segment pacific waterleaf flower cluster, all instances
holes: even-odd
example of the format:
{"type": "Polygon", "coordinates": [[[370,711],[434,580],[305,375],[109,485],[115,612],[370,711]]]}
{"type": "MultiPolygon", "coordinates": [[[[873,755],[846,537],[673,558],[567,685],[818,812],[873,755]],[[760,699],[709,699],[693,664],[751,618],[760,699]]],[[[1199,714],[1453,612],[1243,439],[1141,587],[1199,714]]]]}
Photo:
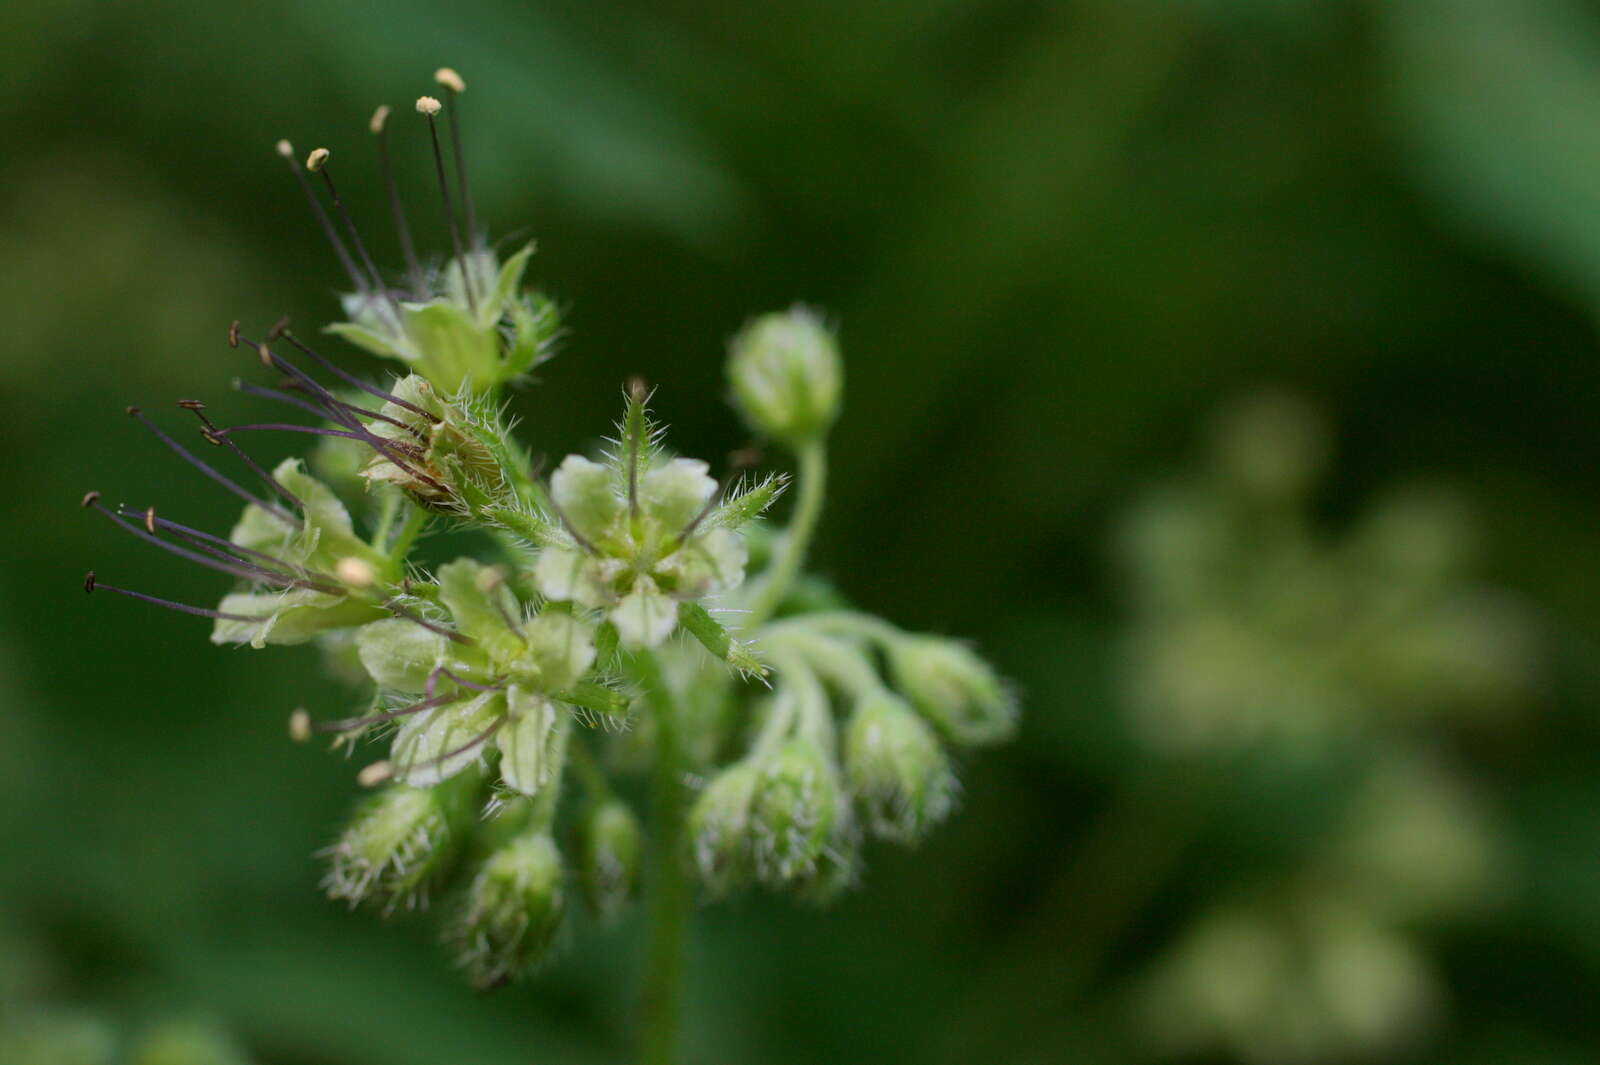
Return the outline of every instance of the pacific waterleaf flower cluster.
{"type": "Polygon", "coordinates": [[[950,813],[957,799],[954,751],[1007,738],[1017,713],[1007,685],[970,647],[947,638],[905,633],[802,577],[806,546],[822,509],[826,436],[840,409],[844,373],[834,334],[804,307],[754,319],[734,339],[727,367],[735,404],[752,429],[794,453],[799,471],[792,519],[782,531],[762,524],[791,477],[737,468],[718,478],[709,463],[672,452],[642,383],[629,383],[610,445],[600,455],[569,454],[544,478],[514,436],[504,392],[549,355],[560,326],[552,302],[523,286],[533,245],[500,259],[484,238],[467,184],[460,114],[464,82],[448,68],[436,76],[446,98],[417,101],[432,149],[451,251],[440,259],[419,258],[388,167],[389,109],[371,120],[405,265],[395,277],[378,270],[333,181],[330,150],[317,148],[301,163],[286,141],[278,147],[350,281],[342,320],[325,331],[397,366],[385,381],[362,378],[279,321],[255,339],[235,322],[227,341],[265,372],[238,390],[291,408],[310,420],[219,424],[202,401],[178,404],[195,418],[202,449],[190,448],[137,408],[131,411],[158,439],[246,508],[227,536],[186,526],[151,508],[105,506],[93,491],[83,501],[129,533],[235,581],[214,607],[171,602],[88,578],[84,584],[212,619],[212,641],[252,648],[318,642],[367,692],[356,708],[319,719],[303,708],[289,718],[294,740],[327,734],[342,749],[377,749],[357,777],[373,790],[326,853],[330,897],[387,912],[447,900],[446,934],[473,983],[486,988],[516,978],[546,959],[574,900],[614,916],[642,881],[665,898],[689,870],[714,894],[754,881],[823,898],[856,880],[865,836],[912,844],[950,813]],[[318,448],[265,470],[240,442],[254,432],[310,434],[318,448]],[[428,529],[474,531],[483,551],[440,562],[416,553],[428,529]],[[656,780],[649,816],[639,815],[641,769],[656,780]]]}
{"type": "Polygon", "coordinates": [[[1135,993],[1140,1025],[1165,1056],[1216,1057],[1274,1064],[1391,1059],[1405,1051],[1447,1003],[1423,930],[1492,902],[1509,862],[1469,765],[1457,756],[1467,735],[1493,730],[1526,710],[1540,669],[1536,629],[1517,604],[1473,578],[1470,523],[1458,503],[1432,489],[1398,492],[1361,510],[1335,534],[1322,530],[1311,503],[1333,449],[1331,432],[1320,412],[1291,395],[1262,392],[1223,412],[1203,471],[1152,493],[1125,520],[1119,545],[1129,568],[1135,616],[1125,642],[1127,722],[1155,765],[1184,779],[1184,802],[1203,806],[1228,786],[1244,791],[1290,776],[1318,810],[1323,832],[1282,833],[1293,857],[1283,870],[1261,869],[1220,891],[1147,965],[1135,993]]]}

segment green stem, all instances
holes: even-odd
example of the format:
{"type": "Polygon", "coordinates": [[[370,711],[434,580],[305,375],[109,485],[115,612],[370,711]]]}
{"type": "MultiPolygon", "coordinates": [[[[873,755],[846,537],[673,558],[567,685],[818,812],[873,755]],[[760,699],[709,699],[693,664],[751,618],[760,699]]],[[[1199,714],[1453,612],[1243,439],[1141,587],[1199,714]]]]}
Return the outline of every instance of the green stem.
{"type": "Polygon", "coordinates": [[[594,754],[581,738],[575,736],[570,739],[568,751],[570,763],[590,798],[596,801],[607,799],[611,794],[609,783],[594,754]]]}
{"type": "Polygon", "coordinates": [[[677,707],[654,654],[646,649],[634,658],[653,716],[656,729],[656,756],[653,771],[653,809],[651,901],[651,930],[643,999],[644,1018],[641,1061],[648,1065],[671,1065],[677,1060],[685,948],[691,896],[682,854],[682,841],[687,793],[684,780],[685,768],[677,707]]]}
{"type": "Polygon", "coordinates": [[[379,552],[386,553],[386,546],[393,523],[403,498],[400,491],[396,489],[391,489],[384,494],[381,505],[379,520],[371,541],[372,547],[379,552]]]}
{"type": "Polygon", "coordinates": [[[818,439],[800,447],[797,453],[798,463],[799,498],[789,527],[744,623],[745,631],[752,631],[772,616],[784,600],[800,570],[820,516],[826,483],[826,449],[823,441],[818,439]]]}
{"type": "Polygon", "coordinates": [[[387,552],[392,563],[402,563],[428,519],[428,513],[423,508],[412,505],[404,522],[387,552]]]}
{"type": "Polygon", "coordinates": [[[887,644],[899,639],[903,634],[890,624],[870,615],[847,610],[827,610],[807,613],[773,623],[763,634],[764,639],[786,639],[793,635],[806,637],[818,634],[834,634],[887,644]]]}

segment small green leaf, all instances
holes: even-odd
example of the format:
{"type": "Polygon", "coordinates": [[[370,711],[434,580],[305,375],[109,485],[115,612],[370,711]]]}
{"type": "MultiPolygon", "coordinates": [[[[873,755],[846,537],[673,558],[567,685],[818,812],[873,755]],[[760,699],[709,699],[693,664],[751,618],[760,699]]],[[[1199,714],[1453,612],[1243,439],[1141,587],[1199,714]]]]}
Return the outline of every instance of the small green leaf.
{"type": "Polygon", "coordinates": [[[412,357],[409,353],[397,348],[390,340],[363,326],[350,322],[335,322],[324,327],[323,331],[340,337],[357,347],[377,356],[398,358],[409,361],[412,357]]]}
{"type": "Polygon", "coordinates": [[[508,259],[500,269],[493,289],[488,298],[479,305],[478,312],[480,327],[490,328],[497,324],[514,297],[528,262],[535,249],[535,243],[530,241],[508,259]]]}

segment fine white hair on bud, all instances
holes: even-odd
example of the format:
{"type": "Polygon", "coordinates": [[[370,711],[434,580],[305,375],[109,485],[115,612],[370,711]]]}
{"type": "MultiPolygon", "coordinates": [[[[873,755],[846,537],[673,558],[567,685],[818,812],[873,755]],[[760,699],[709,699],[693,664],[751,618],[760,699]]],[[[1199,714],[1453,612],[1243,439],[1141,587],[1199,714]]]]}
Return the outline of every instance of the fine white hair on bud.
{"type": "Polygon", "coordinates": [[[430,96],[422,96],[416,102],[415,106],[418,113],[431,117],[437,115],[442,109],[442,104],[438,99],[430,96]]]}
{"type": "Polygon", "coordinates": [[[308,741],[312,734],[312,724],[310,714],[303,708],[297,708],[290,715],[288,725],[289,738],[296,743],[303,743],[308,741]]]}
{"type": "Polygon", "coordinates": [[[369,121],[369,130],[375,134],[382,133],[392,109],[387,105],[379,105],[375,110],[369,121]]]}
{"type": "Polygon", "coordinates": [[[952,742],[972,746],[992,744],[1010,738],[1016,723],[1016,703],[1001,677],[973,651],[958,641],[935,636],[909,635],[892,640],[887,648],[890,667],[897,688],[952,742]]]}
{"type": "Polygon", "coordinates": [[[369,561],[353,556],[346,556],[339,559],[335,566],[335,572],[340,581],[353,588],[367,588],[376,583],[377,577],[376,569],[369,561]]]}
{"type": "Polygon", "coordinates": [[[306,169],[312,172],[320,171],[325,164],[331,153],[328,149],[319,147],[310,152],[305,163],[306,169]]]}
{"type": "Polygon", "coordinates": [[[542,962],[553,947],[564,909],[564,868],[557,845],[547,832],[537,832],[511,840],[491,854],[468,888],[462,905],[447,934],[460,951],[460,962],[477,988],[485,991],[505,984],[542,962]]]}
{"type": "Polygon", "coordinates": [[[867,827],[878,837],[905,844],[914,843],[950,812],[954,804],[957,783],[933,730],[903,699],[884,691],[859,702],[844,736],[845,769],[848,783],[862,810],[867,827]]]}
{"type": "Polygon", "coordinates": [[[750,807],[750,842],[757,878],[772,885],[794,884],[804,886],[830,865],[831,853],[840,851],[840,836],[848,827],[848,808],[830,755],[810,739],[792,739],[763,761],[750,807]]]}
{"type": "Polygon", "coordinates": [[[322,885],[330,897],[358,904],[371,901],[387,911],[424,904],[432,887],[449,874],[456,858],[461,830],[469,821],[477,799],[479,778],[435,788],[415,788],[397,783],[366,798],[336,842],[324,852],[330,863],[322,885]]]}
{"type": "Polygon", "coordinates": [[[458,73],[451,67],[439,67],[434,74],[434,81],[453,93],[460,93],[465,91],[466,86],[464,81],[458,73]]]}
{"type": "Polygon", "coordinates": [[[796,307],[786,312],[763,315],[748,323],[730,345],[726,371],[737,407],[753,429],[793,445],[816,439],[828,430],[840,410],[843,373],[836,340],[819,315],[805,307],[796,307]]]}

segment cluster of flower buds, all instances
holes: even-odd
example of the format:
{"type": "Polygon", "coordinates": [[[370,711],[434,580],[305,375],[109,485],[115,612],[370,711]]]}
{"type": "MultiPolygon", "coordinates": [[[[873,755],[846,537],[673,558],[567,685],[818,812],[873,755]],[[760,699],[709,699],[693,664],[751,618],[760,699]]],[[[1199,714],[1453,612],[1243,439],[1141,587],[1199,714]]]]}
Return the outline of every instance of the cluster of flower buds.
{"type": "Polygon", "coordinates": [[[1137,615],[1127,641],[1128,708],[1137,736],[1186,774],[1201,766],[1245,782],[1251,755],[1272,766],[1339,767],[1316,789],[1315,831],[1274,833],[1298,839],[1304,856],[1212,901],[1150,965],[1144,979],[1145,1028],[1167,1055],[1291,1064],[1406,1057],[1446,998],[1419,930],[1489,901],[1504,865],[1501,845],[1466,768],[1448,761],[1446,733],[1514,713],[1526,702],[1537,667],[1530,625],[1513,603],[1473,580],[1468,563],[1469,525],[1459,507],[1437,493],[1411,489],[1371,506],[1336,538],[1321,535],[1307,513],[1333,448],[1324,417],[1294,397],[1262,393],[1233,406],[1218,420],[1208,468],[1188,483],[1154,493],[1125,523],[1121,546],[1130,565],[1137,615]]]}
{"type": "Polygon", "coordinates": [[[1180,753],[1227,753],[1260,744],[1310,754],[1373,728],[1386,731],[1444,722],[1471,726],[1519,712],[1529,701],[1539,669],[1534,626],[1516,603],[1473,579],[1470,563],[1471,522],[1460,504],[1437,491],[1416,487],[1393,493],[1367,509],[1338,539],[1322,535],[1308,516],[1314,490],[1331,448],[1319,412],[1289,397],[1265,393],[1233,407],[1218,422],[1213,461],[1202,475],[1152,493],[1125,521],[1119,546],[1128,565],[1138,616],[1126,644],[1128,708],[1139,738],[1153,748],[1180,753]]]}
{"type": "Polygon", "coordinates": [[[823,896],[850,882],[862,827],[879,838],[903,844],[915,843],[954,809],[958,788],[946,745],[971,746],[998,742],[1010,735],[1015,723],[1015,701],[996,673],[961,642],[905,632],[867,615],[841,610],[792,615],[762,629],[762,651],[773,666],[773,693],[766,701],[758,735],[744,759],[711,778],[691,813],[690,830],[695,861],[704,883],[722,893],[752,879],[775,886],[792,885],[823,896]]]}
{"type": "Polygon", "coordinates": [[[571,454],[543,481],[511,435],[501,389],[547,356],[557,327],[549,301],[520,287],[532,245],[501,262],[487,245],[468,189],[460,129],[461,77],[446,68],[435,75],[448,103],[425,96],[416,107],[426,120],[452,249],[441,265],[418,258],[389,166],[386,107],[372,121],[406,269],[393,280],[378,270],[335,186],[326,148],[300,161],[286,142],[279,147],[352,285],[333,333],[405,369],[381,386],[345,370],[280,322],[253,340],[235,322],[227,339],[278,377],[269,385],[236,381],[238,391],[310,414],[312,421],[218,425],[202,402],[183,400],[206,444],[230,454],[251,476],[236,480],[132,407],[130,413],[199,472],[246,504],[226,538],[178,523],[148,507],[105,507],[93,491],[83,501],[129,533],[238,582],[213,610],[86,580],[87,590],[103,589],[212,619],[214,642],[255,646],[322,641],[372,692],[359,713],[317,720],[301,709],[289,719],[294,740],[329,734],[337,748],[382,742],[386,754],[358,772],[372,792],[328,852],[327,894],[386,912],[452,896],[449,936],[474,983],[494,987],[537,965],[555,942],[573,886],[600,915],[615,915],[637,886],[644,843],[640,822],[609,778],[625,768],[627,734],[695,733],[693,773],[710,781],[688,815],[693,862],[717,891],[751,879],[825,895],[852,881],[861,833],[914,842],[951,810],[957,788],[945,746],[990,743],[1010,733],[1015,706],[996,674],[961,643],[903,632],[851,611],[805,612],[793,593],[821,501],[824,439],[839,410],[841,374],[836,340],[813,313],[800,309],[755,320],[734,340],[727,368],[737,406],[753,428],[797,453],[802,486],[789,530],[745,540],[789,482],[786,476],[712,478],[708,464],[668,453],[641,384],[630,384],[613,446],[597,459],[571,454]],[[428,524],[485,532],[498,551],[494,564],[468,557],[424,567],[412,553],[428,524]],[[267,430],[317,437],[318,477],[296,458],[267,471],[238,443],[240,435],[267,430]],[[718,764],[755,718],[760,736],[732,766],[718,764]],[[583,792],[571,815],[557,819],[569,779],[583,792]],[[436,125],[449,117],[448,153],[436,125]]]}

